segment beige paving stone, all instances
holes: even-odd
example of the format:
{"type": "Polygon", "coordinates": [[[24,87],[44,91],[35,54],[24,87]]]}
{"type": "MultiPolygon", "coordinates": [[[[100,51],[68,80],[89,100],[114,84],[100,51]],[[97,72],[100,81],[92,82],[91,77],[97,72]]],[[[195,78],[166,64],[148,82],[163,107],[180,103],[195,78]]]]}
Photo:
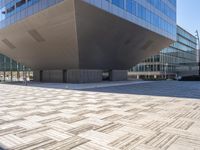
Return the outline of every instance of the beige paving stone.
{"type": "Polygon", "coordinates": [[[65,134],[61,132],[59,132],[55,130],[49,129],[51,130],[46,130],[46,131],[39,133],[43,136],[45,136],[57,141],[61,141],[66,139],[72,136],[65,134]]]}
{"type": "Polygon", "coordinates": [[[38,123],[39,122],[25,120],[25,121],[18,122],[16,125],[20,127],[24,128],[28,130],[29,129],[37,128],[42,126],[42,124],[38,123]]]}
{"type": "MultiPolygon", "coordinates": [[[[176,97],[166,93],[158,94],[161,88],[151,85],[152,83],[148,83],[148,88],[143,89],[146,85],[137,85],[136,89],[134,86],[120,87],[120,92],[113,93],[117,87],[109,88],[111,92],[106,93],[104,88],[93,91],[85,91],[69,90],[23,86],[3,84],[0,84],[0,149],[17,150],[66,150],[70,149],[77,150],[200,150],[200,95],[198,98],[198,91],[192,91],[194,94],[186,93],[190,96],[184,95],[178,91],[179,96],[176,97]],[[155,94],[149,93],[145,95],[145,90],[151,90],[152,87],[159,91],[155,94]],[[125,92],[133,88],[137,93],[129,94],[125,92]],[[196,94],[196,98],[191,98],[196,94]],[[138,87],[141,91],[137,91],[138,87]]],[[[163,86],[167,86],[170,90],[173,87],[167,84],[163,86]]]]}
{"type": "Polygon", "coordinates": [[[12,134],[8,134],[8,135],[1,136],[0,139],[0,143],[7,148],[13,148],[15,146],[19,145],[23,143],[25,143],[23,139],[16,136],[12,134]]]}
{"type": "Polygon", "coordinates": [[[83,144],[77,147],[72,149],[73,150],[120,150],[118,148],[110,147],[112,146],[102,145],[92,142],[88,142],[88,143],[83,144]]]}

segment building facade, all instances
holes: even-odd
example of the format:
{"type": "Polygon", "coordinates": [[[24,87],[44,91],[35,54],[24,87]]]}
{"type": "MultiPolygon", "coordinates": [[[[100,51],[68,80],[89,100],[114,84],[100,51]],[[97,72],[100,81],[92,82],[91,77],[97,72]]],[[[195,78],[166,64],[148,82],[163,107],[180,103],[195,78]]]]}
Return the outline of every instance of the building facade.
{"type": "Polygon", "coordinates": [[[110,71],[110,80],[120,80],[126,78],[127,70],[145,58],[159,52],[159,50],[171,44],[176,38],[176,0],[2,0],[0,3],[0,52],[25,65],[33,70],[35,74],[35,80],[43,81],[68,82],[85,82],[102,81],[102,71],[110,71]]]}
{"type": "Polygon", "coordinates": [[[138,78],[162,79],[169,78],[175,78],[183,76],[198,75],[198,60],[197,41],[196,37],[191,34],[179,26],[177,26],[177,41],[169,46],[168,48],[165,48],[160,51],[160,54],[152,56],[146,59],[141,63],[135,66],[130,74],[138,78]]]}
{"type": "Polygon", "coordinates": [[[30,68],[28,68],[12,59],[2,54],[0,54],[0,81],[21,81],[24,80],[22,79],[26,77],[30,77],[32,76],[30,68]]]}

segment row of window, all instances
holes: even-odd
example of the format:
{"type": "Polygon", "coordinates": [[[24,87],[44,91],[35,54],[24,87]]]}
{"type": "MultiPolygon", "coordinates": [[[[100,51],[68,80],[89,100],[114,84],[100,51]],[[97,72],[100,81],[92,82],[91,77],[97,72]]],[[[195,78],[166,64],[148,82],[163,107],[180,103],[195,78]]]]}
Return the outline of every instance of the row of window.
{"type": "Polygon", "coordinates": [[[172,45],[171,46],[179,50],[180,50],[190,53],[196,53],[196,49],[194,49],[183,44],[179,43],[175,42],[177,43],[175,43],[172,45]]]}
{"type": "Polygon", "coordinates": [[[169,65],[161,64],[139,64],[141,65],[137,65],[134,69],[133,67],[133,71],[140,72],[158,72],[162,71],[163,72],[165,71],[170,72],[174,72],[176,70],[177,66],[172,65],[168,64],[169,65]]]}
{"type": "Polygon", "coordinates": [[[13,24],[20,20],[21,20],[38,12],[58,3],[64,1],[62,0],[13,0],[5,4],[6,1],[0,5],[1,6],[0,11],[0,28],[3,28],[11,24],[13,24]]]}
{"type": "Polygon", "coordinates": [[[175,21],[176,21],[176,11],[175,11],[172,9],[165,3],[161,0],[145,0],[152,5],[164,14],[166,15],[171,19],[175,21]]]}
{"type": "Polygon", "coordinates": [[[196,62],[196,55],[192,54],[184,53],[186,52],[175,50],[177,49],[170,48],[166,48],[165,50],[160,53],[160,55],[152,56],[146,59],[145,60],[143,63],[153,63],[151,64],[157,63],[155,64],[159,63],[163,63],[174,64],[178,65],[178,63],[185,63],[192,62],[196,62]],[[162,54],[162,58],[161,56],[162,54]]]}
{"type": "Polygon", "coordinates": [[[133,71],[140,72],[149,72],[153,71],[155,72],[160,71],[175,72],[180,71],[180,68],[182,68],[182,71],[186,71],[188,68],[189,67],[195,65],[193,64],[197,64],[195,62],[186,58],[181,58],[164,54],[160,54],[159,57],[160,61],[159,63],[151,62],[147,62],[139,64],[132,69],[133,71]]]}
{"type": "Polygon", "coordinates": [[[159,55],[152,56],[146,59],[145,60],[144,62],[139,64],[133,68],[134,71],[141,72],[152,71],[152,67],[153,67],[153,71],[163,71],[164,67],[165,69],[165,64],[168,64],[167,69],[169,71],[175,72],[180,71],[185,71],[193,65],[197,63],[197,55],[196,42],[194,43],[190,41],[192,41],[191,38],[195,39],[196,38],[181,28],[177,26],[177,32],[178,30],[177,37],[177,42],[174,42],[176,43],[170,45],[170,47],[161,50],[161,51],[159,55]],[[182,34],[184,34],[185,35],[183,36],[188,38],[183,38],[182,34]],[[194,45],[192,46],[189,44],[193,43],[194,45]],[[163,64],[163,65],[159,65],[161,64],[163,64]],[[150,69],[150,70],[147,69],[151,68],[150,69]],[[180,35],[181,33],[181,37],[180,35]]]}
{"type": "Polygon", "coordinates": [[[190,34],[186,31],[179,27],[177,30],[177,33],[183,37],[193,42],[194,43],[198,42],[197,41],[196,37],[190,34]]]}
{"type": "Polygon", "coordinates": [[[160,53],[165,54],[169,56],[178,57],[176,58],[181,58],[191,61],[195,62],[196,60],[196,55],[191,53],[187,53],[183,51],[175,49],[176,48],[166,48],[160,53]]]}
{"type": "Polygon", "coordinates": [[[144,62],[160,62],[160,56],[158,55],[154,55],[156,56],[152,56],[144,60],[144,62]]]}
{"type": "Polygon", "coordinates": [[[8,57],[4,55],[0,54],[0,71],[12,71],[10,70],[15,71],[21,71],[29,69],[27,68],[23,65],[19,63],[18,63],[12,59],[11,59],[8,57]]]}
{"type": "Polygon", "coordinates": [[[10,2],[5,5],[4,7],[0,8],[0,21],[1,21],[7,18],[20,11],[40,1],[38,0],[14,0],[10,2]]]}
{"type": "Polygon", "coordinates": [[[194,43],[186,39],[181,36],[178,35],[177,37],[177,41],[178,41],[184,44],[185,45],[186,45],[193,48],[194,49],[196,49],[197,45],[194,43]]]}
{"type": "Polygon", "coordinates": [[[150,72],[148,71],[152,72],[150,71],[157,72],[164,72],[166,71],[168,73],[183,72],[188,71],[194,71],[198,70],[198,66],[197,65],[192,63],[187,63],[189,64],[178,65],[180,66],[172,65],[159,64],[153,65],[148,65],[150,64],[144,65],[139,65],[136,67],[132,69],[132,71],[141,72],[150,72]]]}
{"type": "MultiPolygon", "coordinates": [[[[176,33],[176,26],[169,23],[165,20],[151,11],[146,8],[140,4],[138,3],[134,0],[126,0],[126,4],[124,0],[112,0],[111,3],[116,6],[127,11],[128,12],[132,14],[149,23],[156,27],[161,29],[166,32],[172,34],[170,35],[175,35],[176,33]]],[[[109,2],[111,1],[109,0],[105,0],[109,2]]]]}

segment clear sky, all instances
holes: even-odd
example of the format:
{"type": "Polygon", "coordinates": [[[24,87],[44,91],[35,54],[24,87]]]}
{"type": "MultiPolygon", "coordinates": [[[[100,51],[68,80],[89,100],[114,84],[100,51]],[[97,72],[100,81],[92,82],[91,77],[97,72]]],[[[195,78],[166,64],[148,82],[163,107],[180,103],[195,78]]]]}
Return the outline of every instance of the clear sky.
{"type": "Polygon", "coordinates": [[[200,35],[200,0],[177,0],[177,24],[179,25],[194,35],[195,35],[195,31],[198,30],[200,35]]]}

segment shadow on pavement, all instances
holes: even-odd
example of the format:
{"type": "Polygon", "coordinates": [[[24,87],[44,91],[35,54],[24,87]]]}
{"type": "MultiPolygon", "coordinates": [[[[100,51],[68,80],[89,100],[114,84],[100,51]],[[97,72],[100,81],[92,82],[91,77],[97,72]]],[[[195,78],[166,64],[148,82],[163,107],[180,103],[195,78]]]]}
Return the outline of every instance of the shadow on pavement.
{"type": "MultiPolygon", "coordinates": [[[[96,92],[116,93],[127,94],[145,95],[154,96],[177,97],[182,98],[188,98],[199,99],[200,101],[200,81],[155,81],[151,82],[137,81],[132,82],[129,81],[125,82],[116,82],[117,85],[116,85],[111,82],[98,83],[86,84],[76,84],[56,83],[44,83],[30,82],[27,87],[31,87],[50,88],[57,89],[74,90],[96,92]],[[96,85],[101,85],[104,87],[99,87],[96,85]]],[[[19,82],[20,83],[14,82],[16,83],[4,83],[7,84],[25,86],[23,83],[19,82]]]]}
{"type": "Polygon", "coordinates": [[[6,150],[4,147],[3,149],[0,145],[0,150],[6,150]]]}
{"type": "Polygon", "coordinates": [[[112,93],[131,94],[141,95],[160,96],[174,97],[185,98],[190,98],[199,99],[200,101],[200,82],[195,81],[195,82],[176,81],[158,81],[156,82],[144,83],[132,85],[119,86],[115,87],[106,87],[102,88],[88,89],[82,91],[86,91],[103,92],[112,93]]]}

